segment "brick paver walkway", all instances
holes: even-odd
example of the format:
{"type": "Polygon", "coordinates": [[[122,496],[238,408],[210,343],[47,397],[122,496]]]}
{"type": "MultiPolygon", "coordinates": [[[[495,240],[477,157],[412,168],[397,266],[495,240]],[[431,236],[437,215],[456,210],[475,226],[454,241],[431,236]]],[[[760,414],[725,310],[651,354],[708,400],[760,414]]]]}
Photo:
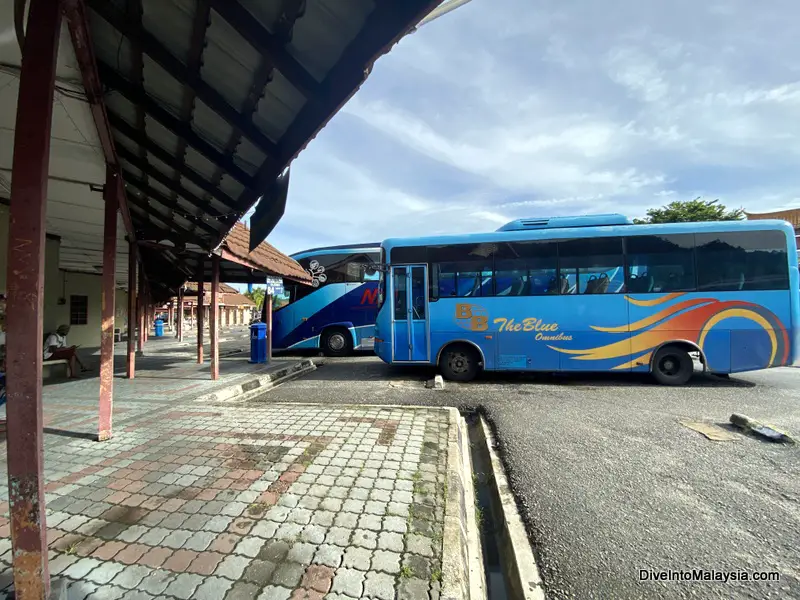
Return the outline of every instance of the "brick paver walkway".
{"type": "MultiPolygon", "coordinates": [[[[448,412],[438,409],[263,405],[212,407],[185,404],[118,402],[115,438],[102,443],[56,435],[46,435],[47,518],[51,574],[69,580],[69,598],[142,599],[156,597],[206,600],[355,598],[437,600],[440,580],[447,454],[448,412]]],[[[0,526],[0,590],[11,584],[8,506],[2,502],[0,526]]],[[[65,428],[75,422],[55,422],[54,427],[65,428]]]]}
{"type": "MultiPolygon", "coordinates": [[[[136,373],[134,381],[126,379],[126,343],[116,343],[115,348],[115,372],[114,393],[115,401],[130,401],[149,400],[174,401],[197,396],[267,373],[271,369],[297,362],[297,358],[274,358],[270,364],[249,364],[249,333],[242,331],[232,331],[227,334],[231,341],[221,344],[220,379],[212,382],[210,374],[210,349],[206,348],[205,363],[201,365],[196,364],[196,347],[194,339],[180,343],[170,337],[150,338],[145,347],[145,355],[136,358],[136,373]],[[233,349],[247,347],[248,353],[229,354],[233,349]]],[[[99,351],[83,354],[82,359],[92,369],[78,380],[56,379],[46,380],[43,389],[45,407],[54,403],[63,403],[73,406],[94,397],[95,410],[99,391],[99,351]]]]}

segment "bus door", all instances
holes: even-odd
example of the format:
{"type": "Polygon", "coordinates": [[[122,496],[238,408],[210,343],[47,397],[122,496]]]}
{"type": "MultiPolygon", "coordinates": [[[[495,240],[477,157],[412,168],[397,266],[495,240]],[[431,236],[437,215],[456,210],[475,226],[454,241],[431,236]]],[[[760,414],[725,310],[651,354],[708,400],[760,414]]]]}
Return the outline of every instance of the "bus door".
{"type": "Polygon", "coordinates": [[[393,319],[393,361],[412,361],[429,362],[428,329],[427,325],[428,289],[427,266],[421,265],[392,267],[393,319]]]}

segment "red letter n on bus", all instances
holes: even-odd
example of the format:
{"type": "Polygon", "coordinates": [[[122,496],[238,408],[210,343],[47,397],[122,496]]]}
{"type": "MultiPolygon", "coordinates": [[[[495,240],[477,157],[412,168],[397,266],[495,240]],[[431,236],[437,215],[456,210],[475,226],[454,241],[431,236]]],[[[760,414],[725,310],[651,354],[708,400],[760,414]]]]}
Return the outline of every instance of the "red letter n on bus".
{"type": "Polygon", "coordinates": [[[361,302],[362,305],[367,304],[376,304],[378,296],[378,291],[377,287],[372,289],[365,289],[362,295],[361,302]]]}

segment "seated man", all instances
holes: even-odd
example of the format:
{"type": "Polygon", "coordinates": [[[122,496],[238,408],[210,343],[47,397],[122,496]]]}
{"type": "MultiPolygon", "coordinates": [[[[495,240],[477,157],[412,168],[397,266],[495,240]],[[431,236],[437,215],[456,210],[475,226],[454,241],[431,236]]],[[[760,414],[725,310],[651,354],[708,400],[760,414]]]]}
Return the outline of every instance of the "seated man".
{"type": "Polygon", "coordinates": [[[76,371],[76,362],[80,367],[83,372],[89,371],[77,356],[77,346],[66,347],[66,336],[71,328],[67,325],[61,325],[55,332],[48,335],[44,343],[44,352],[43,357],[45,362],[56,360],[68,360],[68,374],[69,378],[77,378],[76,371]]]}

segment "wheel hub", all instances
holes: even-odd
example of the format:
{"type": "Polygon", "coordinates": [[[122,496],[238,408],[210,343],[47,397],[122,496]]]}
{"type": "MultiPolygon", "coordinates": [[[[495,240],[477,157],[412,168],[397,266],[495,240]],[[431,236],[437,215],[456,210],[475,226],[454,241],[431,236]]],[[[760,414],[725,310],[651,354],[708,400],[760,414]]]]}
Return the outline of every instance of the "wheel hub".
{"type": "Polygon", "coordinates": [[[678,365],[674,358],[675,357],[668,356],[663,359],[661,365],[661,369],[666,375],[673,376],[675,375],[678,369],[678,365]]]}
{"type": "Polygon", "coordinates": [[[451,356],[450,365],[452,370],[458,373],[462,373],[467,371],[469,362],[466,356],[462,353],[458,353],[451,356]]]}
{"type": "Polygon", "coordinates": [[[335,351],[339,351],[343,349],[345,345],[345,340],[342,334],[337,333],[330,336],[328,340],[328,345],[331,349],[335,351]]]}

